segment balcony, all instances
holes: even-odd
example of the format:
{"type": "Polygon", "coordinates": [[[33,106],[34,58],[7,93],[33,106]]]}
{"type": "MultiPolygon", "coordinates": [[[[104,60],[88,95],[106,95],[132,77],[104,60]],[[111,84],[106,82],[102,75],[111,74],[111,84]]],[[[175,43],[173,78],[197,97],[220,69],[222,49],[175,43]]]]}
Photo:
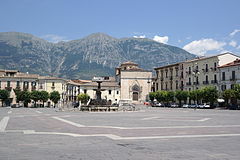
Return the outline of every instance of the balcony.
{"type": "Polygon", "coordinates": [[[193,85],[199,85],[199,84],[198,80],[197,82],[193,82],[193,85]]]}
{"type": "Polygon", "coordinates": [[[208,68],[204,68],[206,69],[202,69],[204,73],[205,72],[208,72],[209,71],[208,68]]]}
{"type": "Polygon", "coordinates": [[[12,89],[12,87],[5,87],[5,90],[11,91],[12,89]]]}
{"type": "Polygon", "coordinates": [[[187,82],[186,84],[187,86],[191,85],[191,82],[187,82]]]}
{"type": "Polygon", "coordinates": [[[203,84],[207,85],[208,83],[209,85],[209,81],[203,81],[203,84]]]}
{"type": "Polygon", "coordinates": [[[212,68],[214,67],[209,68],[213,71],[216,71],[218,69],[216,67],[212,68]]]}
{"type": "Polygon", "coordinates": [[[217,84],[219,82],[217,80],[213,80],[212,79],[211,84],[217,84]]]}
{"type": "Polygon", "coordinates": [[[186,71],[186,74],[191,74],[191,71],[186,71]]]}

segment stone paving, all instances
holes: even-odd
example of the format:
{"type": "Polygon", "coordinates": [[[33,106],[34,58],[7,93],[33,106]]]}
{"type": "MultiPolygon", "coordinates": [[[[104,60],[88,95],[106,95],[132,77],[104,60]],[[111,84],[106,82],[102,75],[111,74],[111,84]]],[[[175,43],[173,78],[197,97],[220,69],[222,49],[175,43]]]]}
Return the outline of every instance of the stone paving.
{"type": "Polygon", "coordinates": [[[140,110],[132,112],[84,112],[68,110],[60,113],[58,109],[48,108],[0,108],[0,159],[69,159],[138,159],[211,159],[240,159],[239,146],[240,148],[240,123],[239,119],[240,115],[240,111],[220,110],[189,109],[175,108],[147,108],[139,105],[140,110]]]}

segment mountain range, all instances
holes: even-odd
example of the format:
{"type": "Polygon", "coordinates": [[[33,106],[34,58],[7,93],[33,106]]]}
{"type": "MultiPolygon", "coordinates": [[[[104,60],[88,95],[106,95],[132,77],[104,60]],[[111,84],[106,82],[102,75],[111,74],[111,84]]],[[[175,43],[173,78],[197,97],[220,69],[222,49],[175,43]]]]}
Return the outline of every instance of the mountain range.
{"type": "Polygon", "coordinates": [[[145,38],[124,38],[118,39],[102,33],[95,33],[81,39],[64,42],[52,43],[27,33],[13,32],[0,32],[0,69],[16,69],[25,72],[54,76],[71,79],[90,79],[94,76],[103,76],[114,75],[114,68],[119,66],[123,61],[132,61],[139,64],[140,67],[149,70],[153,70],[153,68],[182,61],[189,59],[195,58],[196,56],[180,48],[173,46],[161,43],[145,38]]]}

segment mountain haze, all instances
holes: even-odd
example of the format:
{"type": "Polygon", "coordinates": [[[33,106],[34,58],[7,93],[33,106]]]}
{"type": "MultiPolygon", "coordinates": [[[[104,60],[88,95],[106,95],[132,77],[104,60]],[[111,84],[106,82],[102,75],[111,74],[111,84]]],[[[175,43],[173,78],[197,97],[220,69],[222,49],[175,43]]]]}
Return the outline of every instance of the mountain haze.
{"type": "Polygon", "coordinates": [[[131,38],[126,38],[118,39],[102,33],[98,33],[92,34],[84,38],[67,42],[52,43],[29,34],[16,32],[0,32],[0,69],[16,69],[25,72],[35,73],[43,75],[48,75],[74,79],[89,79],[94,76],[107,75],[114,75],[114,68],[119,66],[123,61],[132,61],[139,64],[144,69],[152,70],[153,68],[182,61],[196,57],[196,56],[180,48],[160,43],[149,39],[131,38]]]}

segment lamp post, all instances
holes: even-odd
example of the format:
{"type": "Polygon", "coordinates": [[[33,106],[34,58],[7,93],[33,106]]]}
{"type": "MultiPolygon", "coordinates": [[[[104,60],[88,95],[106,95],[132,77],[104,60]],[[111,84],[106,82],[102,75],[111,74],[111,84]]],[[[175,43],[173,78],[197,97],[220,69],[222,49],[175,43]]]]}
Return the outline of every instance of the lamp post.
{"type": "MultiPolygon", "coordinates": [[[[195,90],[197,90],[198,81],[198,77],[200,74],[199,69],[198,71],[198,67],[197,64],[199,63],[195,63],[196,67],[194,65],[193,74],[194,78],[195,76],[195,90]]],[[[196,94],[196,99],[198,105],[198,101],[197,92],[196,94]]]]}
{"type": "Polygon", "coordinates": [[[148,93],[147,100],[149,101],[150,100],[149,93],[149,87],[150,81],[150,77],[148,77],[148,82],[147,80],[148,88],[148,93]]]}

